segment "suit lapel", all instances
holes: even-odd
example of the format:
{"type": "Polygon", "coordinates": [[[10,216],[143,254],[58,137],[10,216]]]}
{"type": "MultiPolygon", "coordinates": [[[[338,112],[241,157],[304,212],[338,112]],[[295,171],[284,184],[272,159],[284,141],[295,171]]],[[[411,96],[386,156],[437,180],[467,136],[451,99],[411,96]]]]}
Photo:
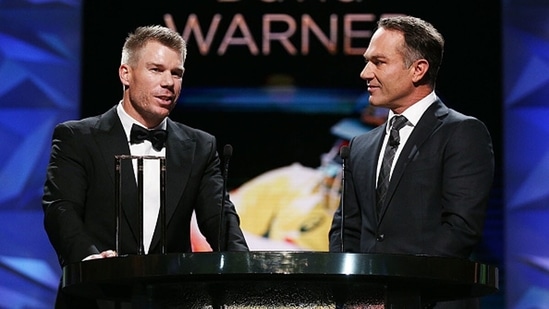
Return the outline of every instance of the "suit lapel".
{"type": "MultiPolygon", "coordinates": [[[[377,214],[375,209],[376,197],[376,173],[379,154],[385,132],[385,125],[381,125],[366,133],[372,137],[363,138],[361,137],[356,138],[350,146],[352,152],[349,158],[353,170],[362,172],[352,175],[355,186],[360,205],[370,205],[365,208],[366,214],[368,218],[377,218],[377,214]],[[352,153],[353,149],[357,149],[361,153],[352,153]],[[372,151],[361,151],[367,149],[372,151]]],[[[374,225],[377,219],[372,219],[374,225]]]]}
{"type": "MultiPolygon", "coordinates": [[[[166,224],[168,224],[174,213],[182,197],[183,191],[186,186],[192,170],[196,145],[195,141],[186,134],[184,130],[180,130],[174,122],[169,119],[167,121],[168,138],[166,142],[166,224]]],[[[151,244],[150,248],[151,252],[160,242],[160,226],[161,220],[158,220],[151,244]]]]}
{"type": "Polygon", "coordinates": [[[438,98],[423,114],[406,143],[397,160],[392,174],[387,193],[387,197],[384,205],[383,205],[380,217],[380,222],[382,219],[384,214],[389,206],[395,191],[400,184],[400,180],[408,165],[418,153],[424,143],[431,135],[443,122],[439,118],[449,113],[447,108],[438,98]]]}
{"type": "MultiPolygon", "coordinates": [[[[103,161],[110,177],[110,182],[104,186],[111,186],[114,192],[115,182],[115,155],[129,155],[130,151],[125,132],[116,112],[115,106],[101,116],[96,125],[96,142],[103,156],[103,161]]],[[[137,210],[138,204],[137,186],[134,174],[131,160],[122,160],[121,171],[121,183],[124,184],[121,194],[122,207],[121,216],[125,217],[131,231],[132,237],[137,240],[138,231],[137,228],[138,214],[137,210]]],[[[123,237],[128,237],[128,235],[120,235],[123,237]]],[[[115,196],[112,197],[114,202],[115,196]]]]}

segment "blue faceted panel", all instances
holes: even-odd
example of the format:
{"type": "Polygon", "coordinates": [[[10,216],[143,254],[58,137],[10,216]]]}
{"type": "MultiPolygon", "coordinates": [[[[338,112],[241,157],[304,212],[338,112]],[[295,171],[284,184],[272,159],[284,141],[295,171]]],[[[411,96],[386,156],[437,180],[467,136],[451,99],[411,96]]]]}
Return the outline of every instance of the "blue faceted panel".
{"type": "Polygon", "coordinates": [[[80,47],[81,1],[0,1],[0,140],[4,146],[0,155],[0,243],[0,308],[52,308],[60,278],[61,270],[54,252],[44,231],[41,199],[53,128],[58,122],[79,117],[80,93],[80,47]]]}
{"type": "Polygon", "coordinates": [[[504,61],[505,75],[504,79],[505,155],[506,246],[506,303],[508,308],[546,308],[549,301],[549,208],[549,124],[549,62],[549,3],[545,1],[505,1],[503,7],[504,61]]]}

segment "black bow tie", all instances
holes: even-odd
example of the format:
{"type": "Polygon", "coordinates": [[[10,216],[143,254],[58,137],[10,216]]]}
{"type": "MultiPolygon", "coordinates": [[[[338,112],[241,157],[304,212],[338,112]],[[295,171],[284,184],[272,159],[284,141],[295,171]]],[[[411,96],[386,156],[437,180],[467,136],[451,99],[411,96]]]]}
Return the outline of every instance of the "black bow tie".
{"type": "Polygon", "coordinates": [[[144,142],[144,140],[149,140],[152,144],[153,148],[157,151],[160,151],[164,146],[165,142],[167,138],[167,131],[158,129],[156,130],[149,130],[145,128],[135,124],[133,124],[131,129],[130,138],[130,144],[138,144],[144,142]]]}

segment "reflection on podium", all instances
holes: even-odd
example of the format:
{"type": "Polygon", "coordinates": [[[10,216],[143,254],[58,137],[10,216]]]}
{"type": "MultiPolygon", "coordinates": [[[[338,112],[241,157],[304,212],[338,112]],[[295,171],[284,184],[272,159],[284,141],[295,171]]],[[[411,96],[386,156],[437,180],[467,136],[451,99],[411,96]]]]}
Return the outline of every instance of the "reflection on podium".
{"type": "Polygon", "coordinates": [[[252,251],[248,252],[211,252],[147,255],[134,255],[87,261],[65,266],[63,270],[63,288],[65,292],[89,298],[132,304],[133,308],[394,308],[418,309],[433,302],[486,296],[498,291],[498,268],[467,260],[427,256],[346,253],[252,251]]]}

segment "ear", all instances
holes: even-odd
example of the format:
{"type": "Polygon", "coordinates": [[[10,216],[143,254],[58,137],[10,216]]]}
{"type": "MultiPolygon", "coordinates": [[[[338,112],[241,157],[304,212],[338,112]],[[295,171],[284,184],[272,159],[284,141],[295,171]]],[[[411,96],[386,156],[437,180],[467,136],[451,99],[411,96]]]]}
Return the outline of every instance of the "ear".
{"type": "Polygon", "coordinates": [[[130,67],[126,64],[122,64],[119,68],[119,77],[121,81],[124,86],[129,86],[130,76],[130,67]]]}
{"type": "Polygon", "coordinates": [[[414,83],[421,81],[426,74],[429,68],[429,62],[425,59],[420,59],[415,61],[415,63],[411,66],[413,66],[413,70],[412,75],[413,73],[413,78],[412,78],[414,83]]]}

